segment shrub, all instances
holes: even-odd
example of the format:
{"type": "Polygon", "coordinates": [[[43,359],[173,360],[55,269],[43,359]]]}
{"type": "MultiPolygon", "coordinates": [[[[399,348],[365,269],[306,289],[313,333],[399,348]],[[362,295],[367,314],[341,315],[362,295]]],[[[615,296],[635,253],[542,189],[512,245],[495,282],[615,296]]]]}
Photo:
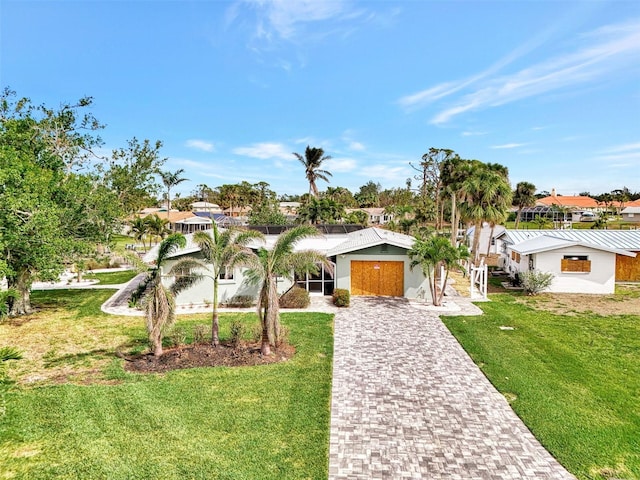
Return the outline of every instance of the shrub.
{"type": "Polygon", "coordinates": [[[310,297],[308,291],[300,287],[294,286],[282,295],[279,300],[279,306],[282,308],[307,308],[310,303],[310,297]]]}
{"type": "Polygon", "coordinates": [[[230,326],[230,343],[233,348],[238,348],[244,334],[245,329],[244,325],[240,322],[234,319],[230,326]]]}
{"type": "Polygon", "coordinates": [[[520,272],[520,280],[525,292],[530,295],[535,295],[541,292],[547,288],[552,284],[554,277],[553,273],[546,273],[536,270],[531,270],[533,271],[520,272]]]}
{"type": "Polygon", "coordinates": [[[186,330],[182,327],[174,327],[169,336],[172,346],[180,346],[185,344],[187,337],[186,330]]]}
{"type": "Polygon", "coordinates": [[[251,307],[255,305],[255,297],[248,295],[235,295],[226,302],[224,304],[225,307],[232,308],[246,308],[251,307]]]}
{"type": "Polygon", "coordinates": [[[288,345],[289,343],[289,329],[285,326],[280,325],[280,328],[278,337],[276,340],[276,348],[278,348],[284,345],[288,345]]]}
{"type": "Polygon", "coordinates": [[[332,297],[334,305],[341,307],[349,307],[350,303],[350,294],[349,290],[345,289],[335,289],[332,297]]]}
{"type": "Polygon", "coordinates": [[[201,344],[205,343],[206,338],[210,328],[208,325],[203,324],[199,324],[194,326],[193,339],[193,344],[201,344]]]}

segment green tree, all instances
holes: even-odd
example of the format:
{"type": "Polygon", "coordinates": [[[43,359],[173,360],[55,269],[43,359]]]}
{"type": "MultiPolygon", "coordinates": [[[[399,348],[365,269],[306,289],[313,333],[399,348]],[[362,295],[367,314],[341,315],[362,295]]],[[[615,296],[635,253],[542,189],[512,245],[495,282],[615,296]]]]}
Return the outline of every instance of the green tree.
{"type": "Polygon", "coordinates": [[[518,207],[516,216],[515,229],[519,227],[522,209],[525,207],[530,207],[535,205],[536,200],[535,193],[536,189],[535,185],[529,182],[523,181],[517,184],[513,194],[513,205],[518,207]]]}
{"type": "Polygon", "coordinates": [[[145,207],[156,204],[156,199],[160,190],[156,177],[161,167],[167,159],[160,157],[161,141],[156,141],[154,145],[145,139],[141,144],[135,137],[128,141],[128,147],[113,150],[111,158],[108,163],[108,169],[100,166],[99,170],[105,178],[106,185],[116,192],[123,209],[128,215],[139,211],[145,207]]]}
{"type": "Polygon", "coordinates": [[[361,186],[359,190],[354,196],[355,199],[359,207],[363,208],[370,207],[378,207],[380,201],[381,185],[377,183],[370,180],[366,184],[361,186]]]}
{"type": "Polygon", "coordinates": [[[335,201],[337,203],[342,205],[346,208],[354,208],[358,206],[358,205],[352,193],[347,188],[338,186],[339,187],[327,187],[326,191],[321,194],[322,197],[335,201]]]}
{"type": "Polygon", "coordinates": [[[262,247],[258,252],[256,263],[248,268],[247,277],[250,283],[261,286],[258,298],[258,313],[262,330],[261,351],[263,355],[269,355],[272,347],[277,346],[280,340],[280,323],[277,284],[279,278],[293,280],[296,274],[301,274],[307,272],[318,273],[320,264],[331,272],[332,266],[326,256],[320,252],[312,250],[294,251],[295,244],[303,239],[319,235],[318,231],[314,227],[307,225],[302,225],[281,233],[270,251],[262,247]]]}
{"type": "Polygon", "coordinates": [[[188,179],[180,176],[184,173],[184,169],[180,169],[174,172],[166,171],[160,171],[159,173],[163,183],[166,189],[166,200],[167,218],[169,218],[171,207],[171,189],[176,186],[185,181],[188,181],[188,179]]]}
{"type": "Polygon", "coordinates": [[[318,197],[319,193],[316,183],[318,179],[329,182],[328,176],[329,177],[333,176],[330,172],[321,168],[324,162],[331,159],[331,156],[324,155],[324,150],[321,148],[313,148],[307,145],[304,157],[300,154],[294,152],[293,155],[302,163],[305,168],[305,174],[309,184],[309,193],[315,197],[318,197]]]}
{"type": "Polygon", "coordinates": [[[444,288],[438,289],[438,280],[437,270],[440,265],[445,266],[445,276],[442,284],[446,286],[450,270],[455,267],[461,268],[460,261],[469,258],[469,253],[466,245],[453,246],[447,238],[440,236],[432,236],[434,235],[423,238],[418,238],[411,249],[407,252],[411,260],[410,268],[420,267],[428,282],[433,305],[438,306],[442,304],[444,293],[444,288]]]}
{"type": "Polygon", "coordinates": [[[156,214],[148,216],[144,218],[147,225],[147,231],[150,237],[149,246],[151,246],[151,242],[154,237],[156,243],[160,240],[164,238],[171,233],[170,227],[169,220],[165,218],[162,218],[156,214]]]}
{"type": "Polygon", "coordinates": [[[156,357],[162,356],[163,351],[162,340],[167,330],[174,324],[176,315],[175,298],[178,293],[190,287],[196,282],[202,280],[198,274],[182,275],[183,271],[190,271],[202,267],[201,262],[187,257],[177,261],[167,273],[166,277],[176,277],[175,281],[168,287],[162,283],[163,269],[166,262],[177,249],[186,247],[186,238],[181,234],[177,233],[168,236],[160,244],[153,268],[151,268],[145,281],[145,286],[142,297],[145,310],[146,328],[151,349],[156,357]]]}
{"type": "Polygon", "coordinates": [[[76,222],[71,220],[97,214],[89,208],[96,203],[91,181],[76,172],[92,154],[90,149],[100,144],[99,137],[94,136],[93,131],[101,127],[91,116],[82,112],[91,105],[91,98],[83,98],[75,105],[65,104],[55,111],[44,106],[34,107],[26,97],[15,101],[15,92],[6,89],[0,96],[0,206],[0,264],[9,286],[18,292],[18,297],[11,304],[9,315],[19,315],[31,312],[30,289],[34,279],[55,280],[63,270],[65,263],[79,253],[88,251],[98,233],[88,221],[76,222]],[[80,186],[87,196],[81,197],[74,193],[80,186]]]}
{"type": "Polygon", "coordinates": [[[345,217],[346,213],[343,206],[328,198],[320,198],[310,197],[307,202],[302,205],[298,210],[298,221],[301,223],[317,224],[322,223],[336,223],[345,217]]]}
{"type": "Polygon", "coordinates": [[[131,232],[135,240],[142,242],[143,248],[147,249],[145,243],[145,238],[149,233],[149,224],[146,217],[134,217],[129,223],[131,228],[131,232]]]}
{"type": "Polygon", "coordinates": [[[211,231],[201,231],[194,234],[193,240],[198,246],[206,264],[210,266],[213,282],[213,290],[212,337],[212,345],[216,348],[219,344],[219,324],[218,311],[219,301],[218,297],[219,279],[227,272],[237,267],[250,265],[256,263],[256,255],[247,245],[254,239],[263,239],[262,234],[256,231],[248,230],[239,230],[232,228],[219,231],[214,221],[211,231]]]}

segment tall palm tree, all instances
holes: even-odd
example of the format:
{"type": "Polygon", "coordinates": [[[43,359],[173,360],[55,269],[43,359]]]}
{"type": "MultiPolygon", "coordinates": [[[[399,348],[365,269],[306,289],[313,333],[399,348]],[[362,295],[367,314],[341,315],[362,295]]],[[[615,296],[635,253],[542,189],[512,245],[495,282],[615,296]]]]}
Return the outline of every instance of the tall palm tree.
{"type": "Polygon", "coordinates": [[[514,192],[513,193],[513,205],[518,207],[515,224],[515,230],[519,227],[522,209],[526,207],[534,206],[536,201],[535,193],[536,189],[535,185],[529,182],[523,181],[517,184],[514,192]]]}
{"type": "MultiPolygon", "coordinates": [[[[202,278],[198,275],[178,276],[171,286],[167,287],[162,283],[162,269],[165,263],[172,253],[179,248],[184,248],[186,240],[182,234],[176,233],[169,236],[160,244],[154,266],[149,272],[145,282],[145,288],[142,296],[145,309],[146,327],[151,348],[156,358],[163,354],[162,341],[165,331],[172,326],[175,320],[175,296],[181,291],[189,287],[202,278]]],[[[175,276],[180,272],[202,267],[201,263],[194,259],[186,258],[176,262],[166,276],[175,276]]]]}
{"type": "Polygon", "coordinates": [[[323,162],[332,158],[331,156],[324,155],[324,150],[321,148],[312,148],[307,145],[304,156],[294,152],[293,155],[304,165],[305,169],[306,177],[309,183],[309,193],[318,198],[319,193],[316,182],[319,179],[329,182],[328,177],[333,176],[330,172],[321,168],[323,162]]]}
{"type": "Polygon", "coordinates": [[[314,250],[294,251],[295,244],[302,239],[320,235],[318,230],[310,225],[301,225],[286,231],[279,235],[272,249],[261,248],[258,252],[257,261],[247,272],[247,278],[253,285],[260,285],[260,291],[258,299],[258,312],[262,329],[261,351],[263,355],[270,355],[272,346],[278,345],[280,338],[280,329],[277,284],[279,276],[292,281],[296,275],[307,272],[318,273],[320,265],[328,271],[332,271],[332,265],[323,253],[314,250]]]}
{"type": "Polygon", "coordinates": [[[244,266],[256,263],[257,256],[247,246],[252,239],[262,239],[263,235],[259,232],[250,230],[239,230],[232,228],[219,231],[214,221],[212,230],[196,232],[193,238],[194,242],[198,245],[203,256],[206,264],[210,265],[213,279],[213,301],[212,324],[212,344],[215,348],[219,345],[218,292],[220,277],[237,266],[244,266]]]}
{"type": "Polygon", "coordinates": [[[161,218],[156,214],[145,217],[145,220],[147,224],[147,230],[151,237],[149,241],[151,247],[151,238],[155,237],[157,243],[159,238],[161,240],[167,236],[171,231],[169,227],[169,219],[161,218]]]}
{"type": "Polygon", "coordinates": [[[434,306],[441,306],[445,289],[443,288],[438,291],[437,284],[437,268],[442,264],[445,268],[445,277],[443,283],[445,287],[448,279],[449,271],[456,266],[462,268],[459,264],[460,261],[469,257],[469,253],[466,245],[453,246],[446,237],[438,236],[427,236],[429,237],[417,239],[413,246],[407,253],[411,259],[410,268],[420,267],[427,278],[432,300],[434,306]]]}
{"type": "Polygon", "coordinates": [[[169,172],[171,171],[163,172],[161,170],[160,174],[163,183],[166,188],[167,214],[167,219],[169,218],[169,214],[171,207],[171,195],[170,197],[171,188],[183,182],[189,180],[180,176],[184,173],[184,169],[180,169],[175,172],[169,172]]]}
{"type": "Polygon", "coordinates": [[[130,221],[131,231],[133,233],[134,239],[138,241],[142,241],[143,247],[145,250],[146,248],[144,241],[145,236],[149,233],[149,224],[146,217],[145,218],[139,217],[135,217],[130,221]]]}

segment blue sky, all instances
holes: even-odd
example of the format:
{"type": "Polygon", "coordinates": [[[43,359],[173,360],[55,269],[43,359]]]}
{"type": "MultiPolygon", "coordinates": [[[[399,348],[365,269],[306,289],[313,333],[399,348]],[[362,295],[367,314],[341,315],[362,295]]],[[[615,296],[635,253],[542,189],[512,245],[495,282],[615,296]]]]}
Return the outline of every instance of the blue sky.
{"type": "Polygon", "coordinates": [[[632,1],[312,1],[274,0],[236,1],[0,1],[0,83],[37,102],[53,106],[87,95],[94,96],[93,114],[108,127],[102,132],[105,153],[134,137],[164,141],[165,170],[185,169],[188,181],[176,189],[185,195],[201,182],[212,187],[225,183],[266,181],[279,193],[305,193],[308,189],[303,170],[291,152],[303,152],[307,144],[322,148],[333,158],[326,166],[334,175],[330,185],[347,187],[354,191],[371,179],[386,188],[402,186],[413,173],[408,162],[418,163],[429,147],[454,149],[462,157],[508,165],[512,184],[526,179],[541,189],[571,195],[586,190],[596,194],[624,186],[640,192],[640,2],[632,1]]]}

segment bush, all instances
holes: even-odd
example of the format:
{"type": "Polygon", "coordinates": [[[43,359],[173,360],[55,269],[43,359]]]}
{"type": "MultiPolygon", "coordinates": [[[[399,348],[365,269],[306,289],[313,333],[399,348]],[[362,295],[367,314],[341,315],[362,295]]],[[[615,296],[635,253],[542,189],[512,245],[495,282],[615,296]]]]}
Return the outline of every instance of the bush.
{"type": "Polygon", "coordinates": [[[530,295],[535,295],[541,292],[547,288],[552,284],[554,277],[553,273],[546,273],[536,270],[532,270],[534,271],[520,272],[520,280],[525,292],[530,295]]]}
{"type": "Polygon", "coordinates": [[[238,348],[244,334],[245,329],[244,325],[240,322],[234,319],[230,326],[230,343],[233,348],[238,348]]]}
{"type": "Polygon", "coordinates": [[[193,344],[203,344],[206,340],[210,329],[209,325],[199,324],[194,326],[193,337],[193,344]]]}
{"type": "Polygon", "coordinates": [[[310,297],[308,291],[300,287],[294,286],[282,295],[279,300],[279,306],[282,308],[307,308],[310,303],[310,297]]]}
{"type": "Polygon", "coordinates": [[[350,303],[350,294],[349,290],[345,289],[335,289],[332,297],[334,305],[341,307],[349,307],[350,303]]]}
{"type": "Polygon", "coordinates": [[[248,295],[235,295],[223,304],[226,308],[246,308],[251,307],[255,305],[255,297],[248,295]]]}
{"type": "Polygon", "coordinates": [[[181,346],[186,343],[187,335],[186,330],[182,327],[174,327],[169,335],[170,341],[173,346],[181,346]]]}

